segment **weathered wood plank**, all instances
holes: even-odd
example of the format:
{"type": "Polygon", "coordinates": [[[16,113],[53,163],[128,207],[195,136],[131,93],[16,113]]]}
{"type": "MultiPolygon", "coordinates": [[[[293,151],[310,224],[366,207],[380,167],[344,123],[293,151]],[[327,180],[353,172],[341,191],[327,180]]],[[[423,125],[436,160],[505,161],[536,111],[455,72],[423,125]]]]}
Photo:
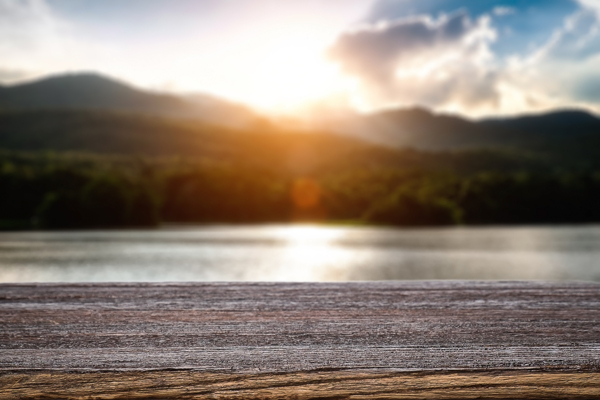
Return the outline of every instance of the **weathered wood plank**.
{"type": "Polygon", "coordinates": [[[113,399],[174,398],[246,398],[427,399],[488,398],[493,399],[600,398],[600,285],[569,283],[378,282],[374,283],[318,284],[124,284],[78,285],[0,285],[0,398],[90,398],[113,399]]]}

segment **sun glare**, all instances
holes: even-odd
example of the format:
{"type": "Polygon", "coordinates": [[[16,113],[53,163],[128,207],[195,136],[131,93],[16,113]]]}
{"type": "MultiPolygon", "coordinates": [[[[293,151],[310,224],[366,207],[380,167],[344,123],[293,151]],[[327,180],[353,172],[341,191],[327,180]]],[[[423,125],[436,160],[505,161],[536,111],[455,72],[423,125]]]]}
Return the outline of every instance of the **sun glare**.
{"type": "Polygon", "coordinates": [[[282,228],[277,232],[278,236],[286,242],[285,249],[281,255],[281,268],[274,277],[275,280],[290,281],[306,281],[333,280],[338,276],[340,266],[347,265],[352,254],[336,245],[336,242],[344,237],[346,233],[343,229],[306,225],[297,225],[290,227],[282,228]]]}
{"type": "Polygon", "coordinates": [[[269,112],[284,112],[291,111],[313,101],[334,93],[340,84],[340,78],[335,67],[326,61],[319,45],[300,35],[294,38],[287,37],[283,39],[269,43],[257,53],[255,62],[247,68],[246,72],[250,81],[245,90],[239,93],[239,97],[254,106],[269,112]]]}
{"type": "Polygon", "coordinates": [[[226,51],[215,51],[211,48],[204,50],[214,55],[210,59],[210,68],[205,67],[207,62],[202,51],[195,55],[189,55],[177,66],[178,86],[194,91],[203,91],[246,104],[265,112],[278,114],[286,114],[311,105],[323,99],[342,92],[345,86],[345,79],[336,64],[327,59],[326,52],[332,36],[327,27],[311,26],[305,21],[300,21],[294,26],[265,26],[262,31],[251,29],[245,38],[240,38],[238,34],[227,42],[231,44],[226,51]],[[198,74],[195,66],[201,64],[205,65],[203,74],[198,74]]]}
{"type": "Polygon", "coordinates": [[[287,241],[289,245],[295,245],[311,243],[316,243],[321,245],[330,243],[340,239],[344,236],[345,232],[343,229],[330,228],[326,228],[316,225],[294,225],[296,226],[282,228],[277,232],[278,236],[287,241]]]}

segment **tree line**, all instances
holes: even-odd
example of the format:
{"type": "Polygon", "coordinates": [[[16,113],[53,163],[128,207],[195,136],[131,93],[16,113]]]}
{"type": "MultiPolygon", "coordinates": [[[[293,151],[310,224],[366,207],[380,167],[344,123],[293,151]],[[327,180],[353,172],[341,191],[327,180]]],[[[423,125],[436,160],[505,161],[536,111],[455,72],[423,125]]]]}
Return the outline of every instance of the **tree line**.
{"type": "Polygon", "coordinates": [[[438,225],[583,223],[600,221],[600,172],[595,170],[535,172],[493,171],[477,171],[468,174],[420,168],[393,168],[382,166],[358,166],[300,174],[278,167],[244,163],[125,157],[41,154],[0,153],[0,229],[69,229],[154,227],[164,223],[253,223],[306,221],[323,222],[350,222],[402,226],[434,226],[438,225]]]}

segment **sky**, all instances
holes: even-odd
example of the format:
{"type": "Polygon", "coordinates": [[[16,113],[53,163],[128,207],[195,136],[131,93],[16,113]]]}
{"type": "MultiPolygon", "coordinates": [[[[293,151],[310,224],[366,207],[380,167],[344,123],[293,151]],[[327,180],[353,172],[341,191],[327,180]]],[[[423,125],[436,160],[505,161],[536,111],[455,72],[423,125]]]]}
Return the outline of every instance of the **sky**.
{"type": "Polygon", "coordinates": [[[530,113],[560,108],[581,108],[600,113],[600,0],[170,0],[0,0],[0,82],[10,84],[61,73],[98,72],[147,89],[178,93],[206,93],[252,106],[267,113],[301,113],[314,109],[372,111],[384,108],[417,106],[474,117],[530,113]]]}

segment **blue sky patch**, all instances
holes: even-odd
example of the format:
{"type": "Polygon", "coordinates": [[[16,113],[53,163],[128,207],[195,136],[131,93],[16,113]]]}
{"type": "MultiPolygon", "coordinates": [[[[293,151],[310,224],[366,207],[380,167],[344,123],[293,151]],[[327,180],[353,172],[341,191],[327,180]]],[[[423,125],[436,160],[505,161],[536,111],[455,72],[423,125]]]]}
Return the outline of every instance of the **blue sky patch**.
{"type": "Polygon", "coordinates": [[[483,15],[490,15],[493,19],[492,25],[498,30],[498,41],[491,47],[498,56],[506,56],[514,54],[523,55],[534,50],[548,41],[554,32],[564,24],[564,20],[582,7],[573,0],[480,0],[467,2],[463,0],[381,0],[374,5],[367,20],[371,22],[399,19],[420,15],[428,15],[435,18],[443,14],[451,14],[463,9],[473,18],[477,18],[483,15]]]}

